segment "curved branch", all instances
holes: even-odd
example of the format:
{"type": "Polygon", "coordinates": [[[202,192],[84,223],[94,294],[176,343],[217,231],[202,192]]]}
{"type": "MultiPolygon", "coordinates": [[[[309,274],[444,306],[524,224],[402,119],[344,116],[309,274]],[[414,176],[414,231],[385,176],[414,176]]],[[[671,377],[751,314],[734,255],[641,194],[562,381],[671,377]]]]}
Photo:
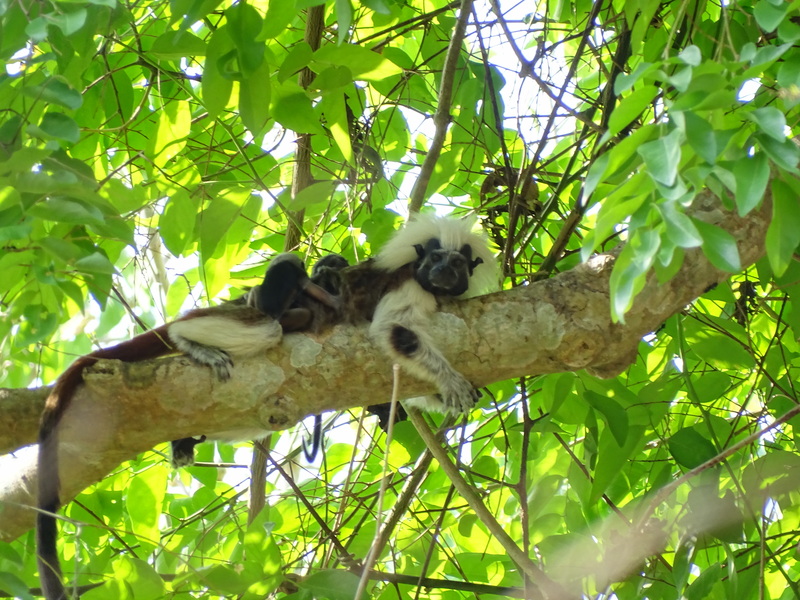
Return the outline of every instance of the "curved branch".
{"type": "MultiPolygon", "coordinates": [[[[230,382],[220,383],[206,370],[181,357],[136,363],[102,361],[87,371],[86,378],[64,418],[61,435],[63,499],[67,500],[114,469],[121,462],[164,441],[204,433],[237,432],[239,439],[252,439],[258,431],[287,429],[309,414],[369,405],[390,398],[392,382],[391,362],[373,348],[364,326],[341,325],[319,336],[291,334],[266,355],[240,361],[230,382]]],[[[432,335],[449,360],[477,386],[523,376],[585,369],[606,378],[620,373],[634,360],[642,336],[655,329],[713,285],[730,276],[712,266],[700,250],[686,251],[683,266],[670,282],[660,285],[654,277],[649,280],[622,324],[610,321],[609,280],[616,253],[595,256],[588,262],[545,281],[448,305],[432,319],[432,335]]],[[[0,539],[9,540],[26,531],[33,522],[34,460],[21,457],[3,466],[4,478],[0,482],[0,539]]],[[[742,265],[750,265],[763,254],[771,202],[743,219],[720,208],[720,203],[709,193],[699,196],[692,215],[725,228],[738,240],[742,265]]],[[[11,448],[35,441],[38,418],[47,390],[0,390],[0,448],[11,448]]],[[[403,376],[401,398],[433,393],[429,384],[403,376]]]]}

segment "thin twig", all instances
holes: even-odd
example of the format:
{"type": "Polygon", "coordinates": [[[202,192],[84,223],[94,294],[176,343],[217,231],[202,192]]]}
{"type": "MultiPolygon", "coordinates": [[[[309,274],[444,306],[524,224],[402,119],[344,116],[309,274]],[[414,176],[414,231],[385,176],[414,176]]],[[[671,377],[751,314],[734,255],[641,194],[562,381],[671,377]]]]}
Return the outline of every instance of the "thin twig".
{"type": "Polygon", "coordinates": [[[463,0],[461,4],[459,18],[453,33],[443,67],[436,111],[433,118],[435,129],[427,155],[421,167],[419,175],[411,192],[409,204],[409,213],[418,213],[424,202],[427,189],[437,161],[440,155],[451,119],[450,110],[455,71],[473,4],[473,0],[463,0]]]}
{"type": "Polygon", "coordinates": [[[534,597],[549,599],[568,598],[566,591],[548,577],[518,546],[489,511],[473,488],[465,480],[436,438],[417,408],[407,408],[410,420],[415,427],[425,443],[459,493],[478,517],[517,565],[532,581],[538,587],[534,592],[534,597]]]}
{"type": "Polygon", "coordinates": [[[655,512],[659,505],[667,499],[677,488],[703,472],[716,466],[743,448],[753,443],[770,431],[800,414],[800,404],[788,411],[781,417],[762,429],[755,432],[721,452],[707,461],[685,473],[681,476],[663,487],[654,495],[644,511],[640,516],[638,526],[640,530],[655,512]]]}
{"type": "Polygon", "coordinates": [[[366,590],[369,572],[373,567],[382,548],[380,544],[383,521],[383,510],[385,493],[388,486],[389,456],[390,445],[393,437],[393,428],[395,422],[398,402],[400,366],[396,362],[393,366],[393,384],[384,456],[383,473],[379,490],[376,515],[376,528],[373,543],[364,562],[363,570],[354,599],[360,600],[366,590]]]}

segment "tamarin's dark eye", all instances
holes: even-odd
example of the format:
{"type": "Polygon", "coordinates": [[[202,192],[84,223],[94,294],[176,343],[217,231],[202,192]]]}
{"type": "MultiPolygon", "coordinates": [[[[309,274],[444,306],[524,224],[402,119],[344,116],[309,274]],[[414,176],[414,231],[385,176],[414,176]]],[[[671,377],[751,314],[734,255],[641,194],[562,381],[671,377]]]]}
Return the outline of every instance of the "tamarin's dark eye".
{"type": "Polygon", "coordinates": [[[434,253],[430,255],[430,259],[432,263],[437,263],[441,262],[442,258],[441,254],[436,253],[434,253]]]}

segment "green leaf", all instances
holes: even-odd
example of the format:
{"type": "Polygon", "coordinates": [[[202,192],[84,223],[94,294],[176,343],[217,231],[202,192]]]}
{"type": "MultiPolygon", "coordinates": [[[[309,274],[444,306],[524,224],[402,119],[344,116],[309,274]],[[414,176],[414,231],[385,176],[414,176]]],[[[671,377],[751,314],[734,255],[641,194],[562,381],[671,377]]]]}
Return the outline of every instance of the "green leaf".
{"type": "Polygon", "coordinates": [[[47,220],[60,222],[82,224],[88,224],[102,223],[104,218],[102,212],[95,207],[64,197],[54,196],[38,202],[28,209],[28,214],[47,220]]]}
{"type": "Polygon", "coordinates": [[[150,51],[153,55],[160,59],[173,60],[184,57],[194,57],[205,56],[207,47],[205,42],[190,31],[182,30],[178,31],[170,31],[161,35],[154,41],[150,51]]]}
{"type": "Polygon", "coordinates": [[[633,197],[620,200],[609,198],[601,207],[596,226],[586,237],[581,252],[581,260],[587,260],[592,253],[615,229],[618,224],[640,209],[649,196],[645,194],[638,194],[633,197]]]}
{"type": "Polygon", "coordinates": [[[401,74],[403,70],[391,61],[379,54],[361,46],[349,44],[343,44],[339,46],[327,44],[314,53],[314,61],[318,66],[314,69],[319,71],[328,66],[345,66],[350,69],[355,80],[372,81],[381,81],[389,77],[401,74]]]}
{"type": "Polygon", "coordinates": [[[221,0],[171,0],[170,5],[171,11],[170,26],[179,21],[181,30],[187,30],[205,17],[221,3],[221,0]]]}
{"type": "Polygon", "coordinates": [[[704,160],[710,164],[714,164],[720,151],[716,142],[715,130],[709,123],[707,119],[704,119],[693,112],[684,112],[685,126],[685,133],[687,140],[694,151],[704,160]]]}
{"type": "Polygon", "coordinates": [[[38,128],[52,138],[64,140],[74,144],[78,142],[80,138],[80,131],[76,122],[70,117],[62,113],[47,112],[43,116],[38,128]]]}
{"type": "MultiPolygon", "coordinates": [[[[2,589],[8,594],[13,597],[23,599],[25,600],[34,598],[25,582],[16,575],[8,572],[0,572],[0,589],[2,589]]],[[[21,568],[21,564],[16,568],[21,568]]]]}
{"type": "Polygon", "coordinates": [[[270,531],[274,523],[269,521],[269,508],[264,508],[248,527],[243,539],[244,550],[247,558],[257,561],[262,567],[262,574],[275,574],[279,572],[282,565],[282,555],[270,531]]]}
{"type": "Polygon", "coordinates": [[[658,233],[654,230],[642,229],[637,229],[631,236],[630,240],[623,249],[614,266],[610,279],[610,289],[612,302],[611,309],[612,317],[615,321],[624,322],[624,315],[631,307],[635,296],[639,293],[645,284],[647,272],[652,265],[657,253],[660,242],[658,233]]]}
{"type": "Polygon", "coordinates": [[[296,45],[290,50],[279,69],[278,76],[278,82],[285,82],[289,77],[296,75],[302,69],[307,67],[313,56],[313,52],[310,46],[307,42],[303,41],[296,45]]]}
{"type": "Polygon", "coordinates": [[[87,12],[85,8],[81,8],[70,12],[63,12],[59,14],[50,14],[46,17],[50,24],[60,29],[65,36],[70,36],[82,28],[86,22],[87,12]]]}
{"type": "Polygon", "coordinates": [[[69,241],[57,237],[47,236],[37,240],[41,247],[52,255],[55,259],[67,262],[71,262],[84,255],[81,249],[75,244],[69,241]]]}
{"type": "Polygon", "coordinates": [[[597,453],[597,459],[589,502],[596,502],[603,494],[608,493],[611,485],[622,475],[626,464],[641,446],[644,430],[643,426],[630,426],[626,443],[620,446],[610,428],[604,429],[600,435],[597,453]]]}
{"type": "Polygon", "coordinates": [[[601,183],[606,173],[610,158],[610,152],[605,152],[600,156],[594,160],[590,167],[584,183],[584,193],[587,203],[589,202],[593,194],[599,183],[601,183]]]}
{"type": "Polygon", "coordinates": [[[756,123],[763,132],[777,141],[783,143],[786,139],[786,119],[784,114],[776,108],[772,107],[763,107],[750,112],[747,117],[756,123]]]}
{"type": "Polygon", "coordinates": [[[203,102],[211,118],[216,118],[226,107],[231,95],[233,87],[232,79],[223,75],[219,68],[219,64],[223,57],[234,49],[233,42],[230,38],[227,27],[223,26],[216,30],[211,36],[208,43],[204,70],[201,82],[201,87],[203,102]]]}
{"type": "Polygon", "coordinates": [[[675,129],[663,137],[644,144],[638,149],[638,153],[644,161],[650,175],[654,181],[667,187],[671,187],[676,183],[681,154],[680,141],[680,132],[675,129]]]}
{"type": "Polygon", "coordinates": [[[767,33],[771,33],[778,27],[785,17],[789,5],[785,3],[778,5],[762,0],[756,3],[753,9],[753,15],[760,28],[767,33]]]}
{"type": "Polygon", "coordinates": [[[108,257],[100,252],[92,252],[92,253],[79,259],[75,263],[75,268],[80,271],[87,273],[114,274],[115,270],[113,264],[109,261],[108,257]]]}
{"type": "Polygon", "coordinates": [[[239,69],[243,77],[248,78],[257,77],[260,72],[263,77],[265,73],[262,69],[266,47],[263,41],[258,38],[262,25],[262,18],[259,12],[252,5],[240,2],[225,11],[226,18],[230,29],[230,36],[237,48],[239,65],[239,69]]]}
{"type": "Polygon", "coordinates": [[[794,108],[800,101],[800,94],[797,93],[800,91],[800,60],[795,59],[793,60],[786,60],[781,63],[778,70],[777,79],[778,85],[787,92],[783,96],[783,101],[787,108],[794,108]]]}
{"type": "MultiPolygon", "coordinates": [[[[346,108],[346,98],[345,93],[327,93],[320,104],[321,111],[325,115],[327,127],[336,145],[339,149],[345,161],[352,165],[354,164],[353,153],[349,129],[348,116],[346,108]]],[[[378,157],[378,163],[380,163],[380,157],[378,157]]]]}
{"type": "Polygon", "coordinates": [[[688,329],[686,338],[690,348],[697,356],[717,369],[733,371],[751,369],[754,365],[754,358],[742,345],[737,339],[709,328],[699,329],[691,333],[688,329]]]}
{"type": "Polygon", "coordinates": [[[391,10],[387,4],[386,0],[361,0],[361,3],[376,12],[383,15],[387,15],[391,14],[391,10]]]}
{"type": "Polygon", "coordinates": [[[18,208],[22,209],[21,198],[19,193],[16,188],[6,185],[8,186],[0,186],[0,212],[12,207],[18,208]]]}
{"type": "Polygon", "coordinates": [[[582,397],[596,410],[600,412],[619,446],[623,447],[627,440],[629,424],[627,414],[624,408],[612,397],[604,396],[590,390],[586,390],[582,397]]]}
{"type": "Polygon", "coordinates": [[[168,102],[158,113],[156,134],[151,140],[153,145],[150,155],[157,166],[165,167],[177,156],[182,152],[188,138],[191,127],[191,109],[187,102],[168,102]]]}
{"type": "Polygon", "coordinates": [[[760,204],[763,199],[769,179],[770,173],[769,163],[765,154],[759,152],[750,157],[745,157],[738,160],[733,171],[736,183],[736,191],[735,198],[739,216],[745,216],[760,204]]]}
{"type": "Polygon", "coordinates": [[[210,201],[198,216],[200,231],[200,248],[203,261],[208,261],[215,255],[218,245],[226,236],[241,213],[241,207],[250,195],[247,191],[239,189],[229,190],[210,201]]]}
{"type": "Polygon", "coordinates": [[[800,174],[797,167],[800,159],[800,150],[793,140],[784,139],[780,142],[776,140],[771,136],[757,135],[758,141],[761,147],[767,154],[771,161],[775,162],[778,166],[794,174],[800,174]]]}
{"type": "Polygon", "coordinates": [[[249,585],[237,571],[226,565],[214,565],[199,570],[197,574],[200,581],[214,591],[224,595],[238,595],[244,593],[249,585]]]}
{"type": "Polygon", "coordinates": [[[38,43],[46,39],[48,34],[48,20],[44,17],[38,17],[32,20],[25,26],[25,32],[33,42],[38,43]]]}
{"type": "Polygon", "coordinates": [[[614,109],[609,120],[609,124],[608,135],[613,136],[615,135],[641,115],[651,104],[658,93],[658,89],[654,86],[648,85],[637,90],[622,99],[614,109]]]}
{"type": "Polygon", "coordinates": [[[308,94],[291,81],[287,81],[283,85],[279,95],[276,99],[273,106],[273,116],[277,122],[286,128],[298,133],[313,133],[324,134],[324,130],[320,123],[308,94]],[[294,93],[290,91],[292,89],[299,90],[294,93]]]}
{"type": "Polygon", "coordinates": [[[271,39],[276,37],[285,32],[287,27],[297,15],[298,11],[295,0],[283,0],[279,1],[269,1],[267,10],[261,35],[266,39],[271,39]]]}
{"type": "Polygon", "coordinates": [[[655,205],[661,214],[666,226],[666,235],[676,246],[684,248],[692,248],[702,245],[702,238],[700,234],[692,221],[679,207],[678,203],[666,201],[655,205]]]}
{"type": "Polygon", "coordinates": [[[139,473],[129,481],[125,496],[125,504],[133,531],[142,545],[152,547],[156,545],[160,538],[159,520],[162,513],[162,507],[165,495],[168,475],[166,466],[162,463],[158,463],[139,473]]]}
{"type": "Polygon", "coordinates": [[[80,93],[75,90],[64,80],[58,77],[51,77],[42,84],[32,87],[24,87],[22,92],[26,95],[65,107],[74,110],[79,108],[82,104],[82,98],[80,93]]]}
{"type": "Polygon", "coordinates": [[[195,227],[197,219],[197,208],[185,190],[177,190],[168,200],[158,222],[159,230],[165,245],[170,252],[176,256],[182,255],[191,242],[195,241],[195,227]]]}
{"type": "Polygon", "coordinates": [[[315,598],[323,598],[329,600],[352,600],[355,596],[358,586],[359,578],[354,574],[344,570],[338,569],[329,569],[315,572],[310,575],[298,583],[298,587],[310,591],[315,598]]]}
{"type": "Polygon", "coordinates": [[[239,101],[240,115],[243,123],[254,136],[258,135],[264,131],[270,118],[270,104],[271,88],[270,77],[271,69],[269,63],[264,61],[252,75],[240,81],[239,101]]]}
{"type": "Polygon", "coordinates": [[[69,298],[73,301],[76,306],[83,310],[85,302],[84,292],[81,287],[71,281],[58,281],[57,284],[58,288],[69,298]]]}
{"type": "Polygon", "coordinates": [[[318,203],[329,201],[332,194],[335,188],[335,182],[325,181],[313,184],[304,189],[288,202],[288,208],[293,211],[298,211],[318,203]]]}
{"type": "Polygon", "coordinates": [[[774,179],[771,186],[772,196],[773,216],[766,235],[766,250],[770,265],[776,276],[782,275],[786,270],[793,259],[794,254],[800,241],[800,204],[797,196],[790,187],[779,179],[774,179]]]}
{"type": "Polygon", "coordinates": [[[350,27],[352,26],[353,12],[352,6],[349,0],[335,0],[335,10],[338,27],[338,43],[343,44],[348,39],[350,27]]]}
{"type": "Polygon", "coordinates": [[[81,595],[81,599],[92,600],[98,600],[112,598],[119,600],[155,599],[164,597],[166,591],[163,581],[153,567],[142,560],[124,555],[113,561],[113,575],[101,586],[81,595]]]}
{"type": "Polygon", "coordinates": [[[668,447],[671,454],[677,463],[689,469],[696,467],[713,458],[718,454],[713,444],[706,438],[701,435],[692,427],[687,427],[678,431],[669,438],[668,443],[668,447]]]}
{"type": "Polygon", "coordinates": [[[677,70],[669,76],[668,81],[677,91],[682,93],[688,90],[691,83],[694,70],[691,66],[687,66],[677,70]]]}
{"type": "Polygon", "coordinates": [[[703,240],[703,252],[712,264],[719,269],[734,273],[741,270],[741,263],[735,239],[727,232],[717,226],[710,224],[695,218],[692,219],[703,240]]]}
{"type": "Polygon", "coordinates": [[[325,69],[315,77],[310,87],[312,89],[330,91],[352,85],[353,81],[352,73],[348,67],[340,66],[333,66],[325,69]]]}
{"type": "Polygon", "coordinates": [[[700,49],[694,45],[688,45],[684,50],[679,53],[678,58],[685,63],[691,66],[696,67],[700,65],[702,60],[702,55],[700,49]]]}

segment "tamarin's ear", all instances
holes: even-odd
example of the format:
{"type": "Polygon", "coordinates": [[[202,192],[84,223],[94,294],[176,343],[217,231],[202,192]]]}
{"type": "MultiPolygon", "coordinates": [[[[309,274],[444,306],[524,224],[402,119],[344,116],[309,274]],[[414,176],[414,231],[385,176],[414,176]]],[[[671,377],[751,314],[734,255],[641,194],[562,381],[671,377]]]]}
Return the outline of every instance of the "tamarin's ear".
{"type": "Polygon", "coordinates": [[[470,275],[472,275],[474,271],[475,268],[479,265],[484,263],[483,259],[479,257],[478,257],[469,263],[469,269],[470,275]]]}

